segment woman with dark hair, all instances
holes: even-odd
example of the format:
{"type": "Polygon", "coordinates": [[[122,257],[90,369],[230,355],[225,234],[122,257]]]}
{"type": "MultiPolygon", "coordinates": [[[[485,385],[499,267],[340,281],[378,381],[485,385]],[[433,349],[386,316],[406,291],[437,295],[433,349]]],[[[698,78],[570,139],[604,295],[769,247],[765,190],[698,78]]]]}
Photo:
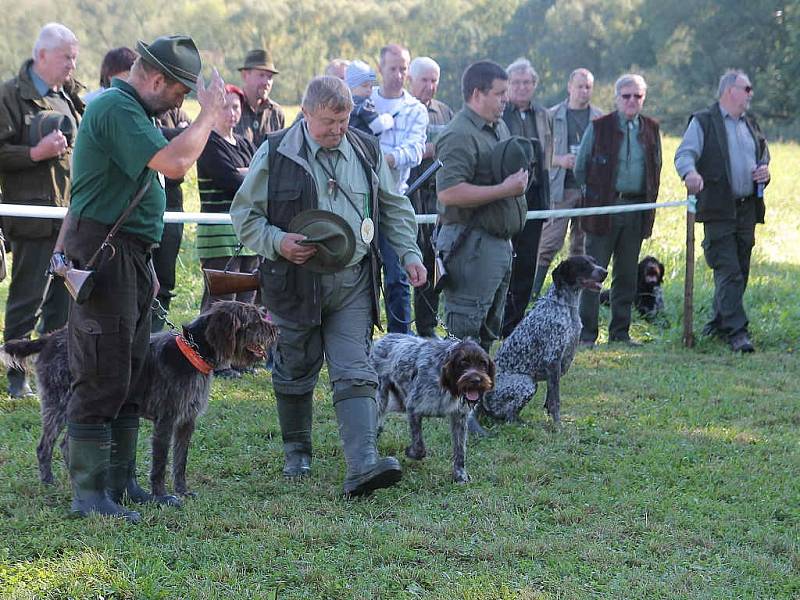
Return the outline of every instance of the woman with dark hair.
{"type": "MultiPolygon", "coordinates": [[[[246,176],[255,148],[251,142],[233,131],[240,118],[245,97],[243,90],[229,83],[226,87],[226,109],[215,124],[204,150],[197,162],[198,185],[202,212],[215,213],[228,213],[234,196],[246,176]]],[[[197,228],[197,253],[203,268],[224,269],[235,272],[251,272],[258,267],[258,256],[246,248],[241,247],[231,224],[217,225],[199,224],[197,228]]],[[[235,300],[252,303],[255,299],[256,291],[228,295],[212,296],[205,285],[200,312],[207,310],[215,302],[221,300],[235,300]]],[[[239,373],[225,365],[220,365],[216,374],[235,378],[239,373]]]]}
{"type": "Polygon", "coordinates": [[[126,79],[133,64],[136,58],[135,52],[127,47],[119,47],[111,50],[106,53],[101,64],[100,75],[100,89],[87,93],[83,100],[87,104],[110,86],[111,78],[116,77],[126,79]]]}

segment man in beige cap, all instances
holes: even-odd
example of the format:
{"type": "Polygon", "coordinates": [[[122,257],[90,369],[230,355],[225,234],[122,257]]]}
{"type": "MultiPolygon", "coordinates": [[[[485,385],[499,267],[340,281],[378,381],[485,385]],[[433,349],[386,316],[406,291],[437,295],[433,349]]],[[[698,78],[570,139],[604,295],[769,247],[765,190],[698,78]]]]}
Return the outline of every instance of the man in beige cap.
{"type": "Polygon", "coordinates": [[[273,83],[273,77],[279,73],[275,67],[269,52],[263,49],[255,49],[247,53],[243,66],[239,68],[242,78],[242,88],[248,101],[242,107],[242,116],[234,131],[253,142],[256,147],[260,146],[268,133],[285,128],[285,115],[281,106],[269,98],[273,83]]]}

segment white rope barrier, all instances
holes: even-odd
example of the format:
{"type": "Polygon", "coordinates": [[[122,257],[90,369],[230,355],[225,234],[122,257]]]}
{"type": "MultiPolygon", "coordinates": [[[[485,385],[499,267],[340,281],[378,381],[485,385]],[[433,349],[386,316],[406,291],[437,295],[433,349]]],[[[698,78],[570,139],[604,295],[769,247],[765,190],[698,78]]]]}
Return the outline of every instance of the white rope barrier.
{"type": "MultiPolygon", "coordinates": [[[[623,213],[683,206],[690,205],[687,200],[656,203],[646,203],[572,209],[528,211],[526,220],[623,213]]],[[[0,216],[15,217],[46,218],[63,219],[66,213],[67,208],[29,205],[0,204],[0,216]]],[[[164,223],[230,224],[231,220],[229,214],[219,213],[173,212],[164,212],[164,223]]],[[[435,214],[416,215],[416,223],[425,224],[435,223],[437,218],[435,214]]]]}

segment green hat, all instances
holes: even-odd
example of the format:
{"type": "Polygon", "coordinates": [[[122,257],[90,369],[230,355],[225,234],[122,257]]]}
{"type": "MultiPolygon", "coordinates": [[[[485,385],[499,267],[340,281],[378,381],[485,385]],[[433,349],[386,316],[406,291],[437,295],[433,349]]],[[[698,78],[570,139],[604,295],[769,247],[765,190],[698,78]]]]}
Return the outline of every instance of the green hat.
{"type": "Polygon", "coordinates": [[[35,147],[42,139],[53,131],[60,130],[67,140],[68,145],[71,145],[75,135],[76,125],[75,121],[63,113],[51,110],[44,110],[35,114],[31,119],[28,131],[28,144],[35,147]]]}
{"type": "Polygon", "coordinates": [[[492,172],[495,183],[501,183],[505,178],[521,169],[525,169],[529,173],[528,186],[532,183],[535,172],[536,159],[535,140],[518,136],[513,136],[501,141],[494,148],[492,158],[492,172]]]}
{"type": "Polygon", "coordinates": [[[355,237],[352,227],[340,216],[332,212],[318,209],[310,209],[297,214],[291,221],[286,229],[290,232],[305,235],[307,239],[299,243],[312,245],[318,250],[310,259],[301,266],[313,272],[320,273],[332,273],[340,271],[346,267],[352,258],[355,250],[355,237]]]}
{"type": "Polygon", "coordinates": [[[159,37],[149,45],[140,40],[137,43],[136,50],[144,61],[158,69],[163,73],[189,87],[192,91],[196,91],[196,83],[202,67],[199,51],[191,37],[182,35],[159,37]]]}
{"type": "Polygon", "coordinates": [[[238,70],[255,69],[268,71],[274,74],[279,74],[279,71],[275,67],[269,51],[262,49],[256,49],[248,51],[244,63],[238,70]]]}

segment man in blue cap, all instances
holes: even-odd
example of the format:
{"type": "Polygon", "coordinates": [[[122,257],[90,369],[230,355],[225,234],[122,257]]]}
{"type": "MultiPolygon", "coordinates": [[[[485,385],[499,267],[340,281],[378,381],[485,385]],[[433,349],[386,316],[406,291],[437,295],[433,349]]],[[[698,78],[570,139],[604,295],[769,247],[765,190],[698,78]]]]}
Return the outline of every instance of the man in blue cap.
{"type": "Polygon", "coordinates": [[[224,104],[224,83],[215,71],[207,89],[200,75],[201,59],[193,40],[185,35],[158,38],[151,44],[137,43],[138,57],[127,80],[113,79],[109,90],[93,101],[82,122],[74,152],[72,202],[55,251],[64,251],[75,267],[85,269],[113,226],[136,197],[138,202],[113,239],[113,247],[101,252],[94,268],[95,286],[86,300],[72,305],[68,325],[69,366],[73,382],[68,418],[69,468],[73,491],[72,512],[83,516],[93,513],[121,517],[137,523],[140,515],[117,504],[125,497],[135,503],[154,502],[180,504],[174,496],[154,497],[136,484],[135,473],[139,413],[137,383],[148,351],[151,301],[158,284],[150,263],[152,247],[161,240],[165,205],[164,177],[180,179],[196,161],[224,104]],[[189,91],[196,91],[201,110],[196,120],[168,143],[153,120],[158,113],[180,106],[189,91]]]}

